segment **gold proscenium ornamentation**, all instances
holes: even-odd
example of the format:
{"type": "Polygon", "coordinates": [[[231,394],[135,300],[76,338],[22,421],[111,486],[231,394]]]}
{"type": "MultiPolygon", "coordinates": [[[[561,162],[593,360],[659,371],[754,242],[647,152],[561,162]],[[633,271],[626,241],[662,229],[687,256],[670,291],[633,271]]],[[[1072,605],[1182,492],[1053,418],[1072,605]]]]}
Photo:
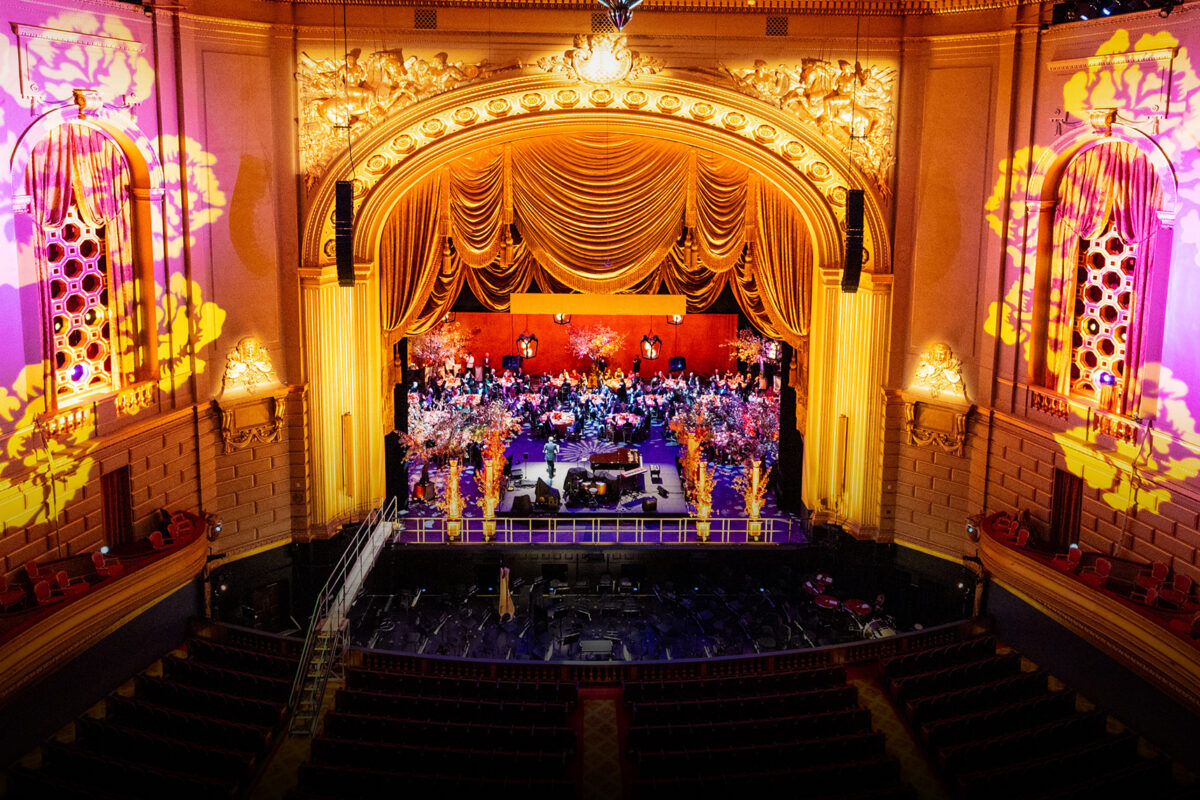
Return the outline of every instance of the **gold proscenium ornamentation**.
{"type": "Polygon", "coordinates": [[[663,60],[641,54],[628,48],[624,34],[618,33],[580,34],[575,37],[573,48],[566,50],[563,54],[539,59],[536,65],[545,72],[562,74],[574,80],[601,85],[633,81],[643,75],[654,74],[665,67],[663,60]]]}
{"type": "Polygon", "coordinates": [[[872,178],[881,193],[888,194],[887,176],[893,163],[894,94],[897,70],[889,66],[864,66],[860,63],[841,60],[836,64],[817,58],[805,58],[799,65],[770,68],[765,61],[757,60],[751,68],[726,70],[740,91],[763,100],[814,124],[826,135],[850,147],[853,160],[872,178]]]}
{"type": "Polygon", "coordinates": [[[419,101],[489,77],[492,71],[487,63],[469,64],[450,61],[446,53],[439,53],[428,60],[413,56],[404,57],[401,50],[375,51],[362,58],[361,49],[348,51],[344,59],[315,59],[306,53],[300,54],[298,74],[302,113],[300,143],[307,181],[310,186],[319,178],[328,160],[346,144],[347,132],[352,141],[389,114],[419,101]]]}

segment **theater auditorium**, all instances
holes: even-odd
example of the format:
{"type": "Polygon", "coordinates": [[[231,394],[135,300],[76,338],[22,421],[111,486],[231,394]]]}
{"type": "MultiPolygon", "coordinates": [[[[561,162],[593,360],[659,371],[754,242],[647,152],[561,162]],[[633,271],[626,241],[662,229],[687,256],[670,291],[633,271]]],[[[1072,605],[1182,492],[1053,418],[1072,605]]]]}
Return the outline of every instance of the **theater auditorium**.
{"type": "Polygon", "coordinates": [[[502,791],[577,800],[745,794],[854,799],[1200,797],[1200,391],[1200,316],[1200,76],[1189,50],[1200,38],[1197,0],[12,0],[0,17],[0,567],[0,797],[315,800],[502,791]]]}

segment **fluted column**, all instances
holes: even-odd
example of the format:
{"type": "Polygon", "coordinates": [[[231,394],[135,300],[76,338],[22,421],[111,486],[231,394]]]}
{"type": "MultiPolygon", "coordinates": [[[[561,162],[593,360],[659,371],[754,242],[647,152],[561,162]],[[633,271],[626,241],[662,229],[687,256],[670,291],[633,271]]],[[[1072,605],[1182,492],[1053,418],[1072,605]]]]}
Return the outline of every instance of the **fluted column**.
{"type": "Polygon", "coordinates": [[[810,412],[805,450],[805,501],[818,521],[840,522],[857,535],[871,538],[877,534],[880,520],[884,415],[882,387],[886,379],[892,276],[863,273],[858,293],[841,293],[840,270],[823,270],[814,303],[810,381],[810,412]]]}
{"type": "Polygon", "coordinates": [[[384,491],[381,367],[382,361],[378,296],[372,272],[360,269],[354,287],[339,287],[333,267],[302,269],[301,281],[312,454],[312,487],[310,509],[314,535],[324,535],[329,524],[381,502],[384,491]]]}

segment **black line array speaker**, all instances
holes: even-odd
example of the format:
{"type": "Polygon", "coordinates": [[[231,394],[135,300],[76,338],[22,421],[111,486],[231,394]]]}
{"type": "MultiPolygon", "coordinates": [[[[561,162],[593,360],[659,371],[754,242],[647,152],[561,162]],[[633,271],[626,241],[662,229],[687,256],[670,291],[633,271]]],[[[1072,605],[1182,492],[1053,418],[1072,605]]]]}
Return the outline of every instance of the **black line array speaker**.
{"type": "Polygon", "coordinates": [[[863,242],[864,222],[864,189],[848,189],[846,219],[847,226],[845,256],[841,286],[842,292],[857,292],[864,258],[863,242]]]}
{"type": "Polygon", "coordinates": [[[353,246],[352,242],[353,232],[353,187],[351,181],[337,181],[335,187],[335,211],[334,224],[336,261],[339,286],[354,286],[353,246]]]}

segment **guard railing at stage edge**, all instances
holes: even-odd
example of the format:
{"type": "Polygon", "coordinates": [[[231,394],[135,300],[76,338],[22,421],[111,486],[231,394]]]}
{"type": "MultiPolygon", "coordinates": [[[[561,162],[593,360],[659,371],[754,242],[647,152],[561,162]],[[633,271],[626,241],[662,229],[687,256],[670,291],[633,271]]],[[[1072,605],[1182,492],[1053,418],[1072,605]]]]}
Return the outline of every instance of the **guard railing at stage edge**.
{"type": "Polygon", "coordinates": [[[691,517],[663,517],[619,516],[596,517],[571,514],[541,517],[498,517],[492,520],[475,517],[452,519],[444,517],[412,517],[396,519],[392,541],[399,543],[428,544],[442,543],[483,544],[591,545],[596,544],[663,545],[686,545],[706,542],[712,544],[796,544],[809,542],[808,527],[801,519],[766,517],[756,519],[726,516],[710,518],[706,541],[701,535],[701,520],[691,517]]]}

